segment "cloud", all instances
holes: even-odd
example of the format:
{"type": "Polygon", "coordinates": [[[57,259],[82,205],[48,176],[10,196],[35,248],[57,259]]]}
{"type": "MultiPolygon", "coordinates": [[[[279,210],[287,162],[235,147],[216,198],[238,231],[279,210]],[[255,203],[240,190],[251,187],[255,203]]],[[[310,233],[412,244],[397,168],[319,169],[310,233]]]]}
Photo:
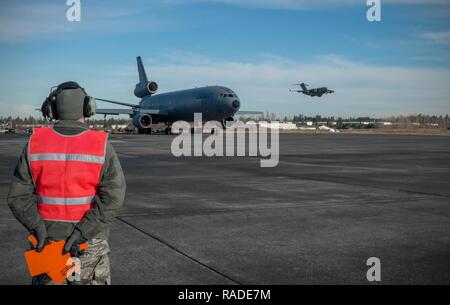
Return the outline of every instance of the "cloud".
{"type": "Polygon", "coordinates": [[[26,103],[22,104],[19,103],[9,107],[9,109],[12,109],[12,113],[13,113],[18,116],[23,117],[27,117],[31,115],[37,116],[36,115],[36,110],[35,110],[37,107],[35,105],[27,104],[26,103]]]}
{"type": "Polygon", "coordinates": [[[72,31],[68,22],[65,23],[61,22],[65,16],[65,6],[64,5],[34,4],[15,3],[11,5],[2,5],[2,9],[0,13],[0,40],[9,42],[14,41],[18,41],[38,36],[42,36],[51,33],[66,33],[72,31]]]}
{"type": "MultiPolygon", "coordinates": [[[[366,5],[366,1],[362,0],[264,0],[266,1],[260,0],[162,0],[163,2],[175,4],[198,3],[214,3],[239,6],[244,7],[267,9],[300,10],[332,7],[347,5],[366,5]]],[[[430,5],[450,5],[449,0],[383,0],[381,5],[388,4],[415,5],[419,4],[430,5]]]]}
{"type": "Polygon", "coordinates": [[[142,0],[134,0],[125,2],[95,2],[81,1],[81,22],[68,22],[66,18],[66,14],[68,7],[65,1],[61,1],[48,3],[35,1],[11,2],[2,5],[2,9],[0,12],[0,42],[18,42],[32,40],[39,38],[70,38],[71,36],[66,34],[95,32],[96,33],[109,33],[163,31],[172,28],[177,23],[172,20],[161,19],[154,11],[144,12],[142,9],[142,0]],[[145,16],[141,15],[145,12],[145,16]]]}
{"type": "MultiPolygon", "coordinates": [[[[334,115],[339,116],[357,115],[384,116],[395,114],[446,114],[450,108],[450,70],[443,68],[420,68],[376,65],[371,65],[343,58],[334,54],[327,54],[305,59],[301,61],[272,54],[262,54],[249,60],[238,60],[232,61],[182,52],[165,52],[165,56],[157,57],[152,54],[142,54],[144,62],[149,78],[158,82],[160,89],[159,93],[208,85],[224,85],[236,91],[242,102],[242,110],[255,110],[272,112],[282,115],[292,115],[297,113],[334,115]],[[336,93],[320,98],[313,98],[289,91],[292,83],[307,82],[313,87],[327,86],[336,93]]],[[[86,66],[81,73],[70,76],[83,84],[89,94],[98,97],[135,103],[139,101],[132,93],[138,78],[134,60],[130,60],[130,65],[86,66]]],[[[48,94],[48,87],[65,79],[46,79],[45,72],[37,82],[33,77],[21,79],[22,83],[9,82],[7,93],[0,96],[0,114],[5,115],[26,115],[37,113],[31,109],[40,107],[41,100],[48,94]],[[29,90],[20,90],[23,83],[30,84],[29,90]],[[11,107],[11,101],[14,101],[15,108],[11,107]]],[[[98,107],[110,108],[113,106],[100,102],[98,107]]]]}
{"type": "MultiPolygon", "coordinates": [[[[125,1],[111,0],[107,2],[101,2],[81,1],[81,22],[68,22],[66,18],[67,6],[65,1],[38,1],[24,0],[19,2],[11,1],[3,4],[0,13],[0,42],[20,42],[43,38],[71,39],[77,33],[121,33],[152,32],[165,31],[179,28],[183,26],[180,19],[166,18],[159,12],[167,10],[167,5],[191,5],[197,3],[213,3],[261,9],[271,9],[294,10],[332,8],[340,6],[365,6],[365,0],[269,0],[265,1],[257,0],[164,0],[154,1],[150,7],[147,1],[141,0],[133,0],[125,1]]],[[[381,4],[401,4],[450,5],[450,1],[446,0],[384,0],[381,4]]]]}
{"type": "MultiPolygon", "coordinates": [[[[221,60],[179,52],[170,53],[163,58],[154,58],[151,62],[147,61],[151,56],[143,56],[149,77],[159,82],[160,92],[164,92],[207,85],[223,85],[234,89],[242,100],[242,110],[257,110],[275,112],[282,115],[301,113],[340,115],[372,115],[381,116],[395,114],[426,113],[433,114],[442,114],[447,113],[450,105],[450,89],[447,85],[450,81],[450,69],[415,68],[388,66],[374,66],[345,59],[333,54],[318,56],[310,60],[301,62],[275,55],[263,54],[251,62],[221,60]],[[300,94],[289,92],[290,85],[302,81],[309,83],[313,86],[327,86],[337,93],[320,98],[313,98],[300,94]]],[[[132,88],[137,79],[137,73],[134,65],[117,68],[115,73],[129,88],[127,101],[132,100],[132,88]]],[[[98,88],[108,88],[108,80],[102,79],[96,86],[96,93],[112,99],[120,92],[102,90],[98,88]]]]}
{"type": "Polygon", "coordinates": [[[442,32],[430,32],[424,33],[420,35],[421,38],[429,41],[436,44],[450,44],[450,31],[444,31],[442,32]]]}

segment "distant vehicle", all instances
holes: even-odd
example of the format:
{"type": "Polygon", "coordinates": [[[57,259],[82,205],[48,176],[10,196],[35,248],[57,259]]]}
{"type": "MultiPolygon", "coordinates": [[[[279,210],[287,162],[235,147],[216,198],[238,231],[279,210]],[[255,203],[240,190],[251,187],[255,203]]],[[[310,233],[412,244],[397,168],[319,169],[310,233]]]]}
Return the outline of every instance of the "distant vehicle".
{"type": "Polygon", "coordinates": [[[332,90],[330,90],[326,87],[322,87],[310,89],[309,89],[306,87],[310,85],[303,83],[299,83],[301,84],[293,84],[299,86],[303,89],[299,90],[294,90],[290,89],[291,92],[295,92],[302,93],[309,96],[313,97],[315,96],[320,97],[324,94],[330,94],[335,92],[332,90]]]}
{"type": "Polygon", "coordinates": [[[9,134],[14,134],[16,133],[15,129],[11,128],[6,129],[2,128],[1,130],[0,128],[0,133],[9,134]]]}
{"type": "Polygon", "coordinates": [[[241,103],[236,93],[229,88],[222,86],[210,86],[190,89],[157,94],[158,86],[156,82],[148,80],[141,57],[137,57],[137,62],[139,81],[134,91],[135,96],[142,99],[138,104],[126,103],[97,98],[97,100],[129,107],[128,109],[97,109],[97,114],[111,115],[128,114],[132,119],[134,124],[138,129],[138,133],[151,133],[153,124],[163,123],[167,124],[166,133],[171,133],[171,126],[173,122],[180,120],[191,122],[194,120],[194,113],[202,113],[202,117],[203,121],[215,120],[220,122],[225,129],[227,121],[234,121],[234,115],[241,114],[255,113],[262,114],[262,112],[243,111],[239,111],[241,103]]]}

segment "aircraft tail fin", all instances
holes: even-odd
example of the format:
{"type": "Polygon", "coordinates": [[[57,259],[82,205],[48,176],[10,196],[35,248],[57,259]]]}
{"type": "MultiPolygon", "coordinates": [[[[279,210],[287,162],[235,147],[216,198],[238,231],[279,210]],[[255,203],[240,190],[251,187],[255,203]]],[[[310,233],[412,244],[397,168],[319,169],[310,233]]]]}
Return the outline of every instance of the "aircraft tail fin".
{"type": "Polygon", "coordinates": [[[147,83],[148,81],[147,77],[142,60],[140,56],[138,56],[137,59],[137,63],[139,78],[139,82],[142,83],[147,83]]]}
{"type": "Polygon", "coordinates": [[[307,91],[307,88],[305,83],[301,83],[300,85],[303,91],[307,91]]]}

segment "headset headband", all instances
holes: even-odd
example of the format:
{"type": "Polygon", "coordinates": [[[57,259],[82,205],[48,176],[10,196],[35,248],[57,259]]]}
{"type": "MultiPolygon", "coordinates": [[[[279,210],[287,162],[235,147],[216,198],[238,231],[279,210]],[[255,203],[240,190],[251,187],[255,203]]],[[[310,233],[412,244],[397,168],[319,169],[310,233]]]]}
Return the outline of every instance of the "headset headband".
{"type": "Polygon", "coordinates": [[[71,81],[67,81],[69,82],[65,82],[57,86],[59,90],[60,89],[74,89],[81,88],[81,87],[78,83],[71,81]]]}
{"type": "Polygon", "coordinates": [[[56,88],[55,95],[55,96],[60,92],[63,90],[70,89],[80,89],[85,93],[83,94],[87,95],[84,89],[77,83],[73,81],[67,81],[69,82],[65,82],[57,86],[55,86],[51,88],[51,92],[53,92],[54,88],[56,88]]]}

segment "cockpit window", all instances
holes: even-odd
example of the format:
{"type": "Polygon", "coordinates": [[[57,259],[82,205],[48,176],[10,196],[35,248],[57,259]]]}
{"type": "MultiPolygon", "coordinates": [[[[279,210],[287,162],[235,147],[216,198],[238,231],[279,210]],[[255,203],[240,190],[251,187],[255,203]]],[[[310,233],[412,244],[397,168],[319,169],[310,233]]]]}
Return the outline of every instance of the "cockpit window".
{"type": "Polygon", "coordinates": [[[230,94],[222,93],[220,95],[219,93],[219,98],[232,97],[238,97],[233,94],[230,94]]]}

